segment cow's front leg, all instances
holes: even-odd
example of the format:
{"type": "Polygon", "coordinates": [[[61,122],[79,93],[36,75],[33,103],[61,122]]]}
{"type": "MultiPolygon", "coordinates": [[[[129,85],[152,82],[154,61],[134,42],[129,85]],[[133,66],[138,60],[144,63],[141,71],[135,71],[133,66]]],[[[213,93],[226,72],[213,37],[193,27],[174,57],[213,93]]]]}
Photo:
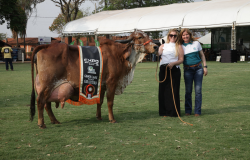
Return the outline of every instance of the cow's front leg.
{"type": "Polygon", "coordinates": [[[106,88],[104,87],[102,87],[101,90],[100,98],[100,102],[101,103],[97,104],[97,108],[96,117],[98,120],[102,120],[101,113],[101,106],[102,106],[105,93],[106,88]]]}
{"type": "Polygon", "coordinates": [[[117,87],[113,86],[108,86],[107,93],[107,99],[109,114],[109,121],[112,123],[116,123],[116,120],[114,119],[113,110],[113,104],[115,93],[115,88],[117,87]]]}
{"type": "Polygon", "coordinates": [[[43,103],[39,97],[41,96],[39,96],[37,97],[37,101],[38,115],[38,124],[39,128],[43,129],[47,127],[46,126],[44,123],[44,117],[43,113],[44,111],[44,107],[45,103],[43,103]]]}
{"type": "Polygon", "coordinates": [[[47,102],[45,106],[45,108],[50,119],[52,124],[61,124],[55,117],[51,108],[51,102],[47,102]]]}

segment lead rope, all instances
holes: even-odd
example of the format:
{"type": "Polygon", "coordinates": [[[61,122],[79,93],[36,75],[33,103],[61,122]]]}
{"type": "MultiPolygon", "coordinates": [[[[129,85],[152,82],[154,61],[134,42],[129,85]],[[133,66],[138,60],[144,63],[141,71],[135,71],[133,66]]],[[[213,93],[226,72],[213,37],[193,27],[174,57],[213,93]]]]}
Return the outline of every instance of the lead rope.
{"type": "MultiPolygon", "coordinates": [[[[172,83],[172,79],[171,68],[170,70],[170,76],[171,84],[173,99],[174,103],[176,112],[178,116],[178,117],[182,122],[187,124],[191,126],[193,126],[193,124],[191,124],[182,120],[179,115],[176,105],[174,95],[173,87],[172,83]]],[[[158,62],[157,60],[157,66],[155,76],[157,82],[162,83],[166,80],[167,76],[167,70],[168,66],[166,66],[165,77],[163,81],[158,81],[157,76],[158,62]]],[[[158,57],[159,59],[159,54],[158,57]]]]}

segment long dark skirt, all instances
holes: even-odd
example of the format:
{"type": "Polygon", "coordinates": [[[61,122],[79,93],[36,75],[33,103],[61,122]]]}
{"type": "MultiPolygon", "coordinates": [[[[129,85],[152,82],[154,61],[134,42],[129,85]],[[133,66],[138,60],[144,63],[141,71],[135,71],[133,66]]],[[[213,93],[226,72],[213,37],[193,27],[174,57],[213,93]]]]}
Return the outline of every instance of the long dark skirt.
{"type": "MultiPolygon", "coordinates": [[[[166,116],[175,117],[179,116],[177,115],[173,99],[172,92],[170,77],[170,72],[169,68],[166,69],[168,69],[167,73],[167,77],[165,81],[163,83],[159,83],[159,93],[158,97],[159,103],[159,115],[162,116],[166,116]]],[[[177,110],[180,116],[180,97],[179,93],[180,87],[180,81],[181,75],[180,68],[178,68],[175,66],[174,66],[171,71],[172,75],[172,79],[174,95],[176,106],[177,110]]],[[[159,79],[160,81],[164,80],[165,76],[165,74],[166,66],[162,65],[160,66],[159,79]]]]}

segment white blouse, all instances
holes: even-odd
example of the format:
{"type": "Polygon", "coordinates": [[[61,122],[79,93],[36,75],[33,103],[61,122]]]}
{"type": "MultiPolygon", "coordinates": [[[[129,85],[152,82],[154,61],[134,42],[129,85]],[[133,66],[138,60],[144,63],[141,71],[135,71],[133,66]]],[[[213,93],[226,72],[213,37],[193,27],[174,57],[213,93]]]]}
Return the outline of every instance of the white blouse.
{"type": "MultiPolygon", "coordinates": [[[[165,43],[163,49],[163,53],[161,54],[161,58],[162,58],[160,62],[160,65],[167,64],[169,63],[178,61],[178,56],[175,56],[176,53],[175,48],[175,43],[174,43],[168,42],[170,43],[165,43]]],[[[179,65],[176,65],[177,68],[179,68],[179,65]]]]}

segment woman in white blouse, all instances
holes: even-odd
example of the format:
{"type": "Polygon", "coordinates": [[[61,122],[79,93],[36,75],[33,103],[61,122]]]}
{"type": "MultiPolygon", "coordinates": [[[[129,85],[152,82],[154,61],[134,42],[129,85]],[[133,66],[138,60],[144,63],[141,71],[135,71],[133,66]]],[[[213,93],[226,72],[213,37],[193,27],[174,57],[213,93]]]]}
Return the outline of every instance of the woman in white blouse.
{"type": "Polygon", "coordinates": [[[171,70],[174,95],[176,106],[178,112],[180,116],[180,97],[179,93],[180,87],[180,82],[181,74],[180,67],[179,65],[183,62],[184,58],[184,55],[182,46],[175,43],[177,41],[178,35],[178,31],[175,29],[173,29],[168,32],[167,38],[167,42],[166,43],[161,45],[158,52],[161,57],[160,67],[159,78],[160,81],[163,81],[165,77],[166,70],[167,68],[167,77],[165,81],[161,83],[159,83],[159,96],[158,94],[159,102],[159,115],[164,117],[168,116],[172,117],[176,117],[178,116],[176,112],[174,103],[173,98],[171,85],[170,76],[170,70],[171,70]]]}

